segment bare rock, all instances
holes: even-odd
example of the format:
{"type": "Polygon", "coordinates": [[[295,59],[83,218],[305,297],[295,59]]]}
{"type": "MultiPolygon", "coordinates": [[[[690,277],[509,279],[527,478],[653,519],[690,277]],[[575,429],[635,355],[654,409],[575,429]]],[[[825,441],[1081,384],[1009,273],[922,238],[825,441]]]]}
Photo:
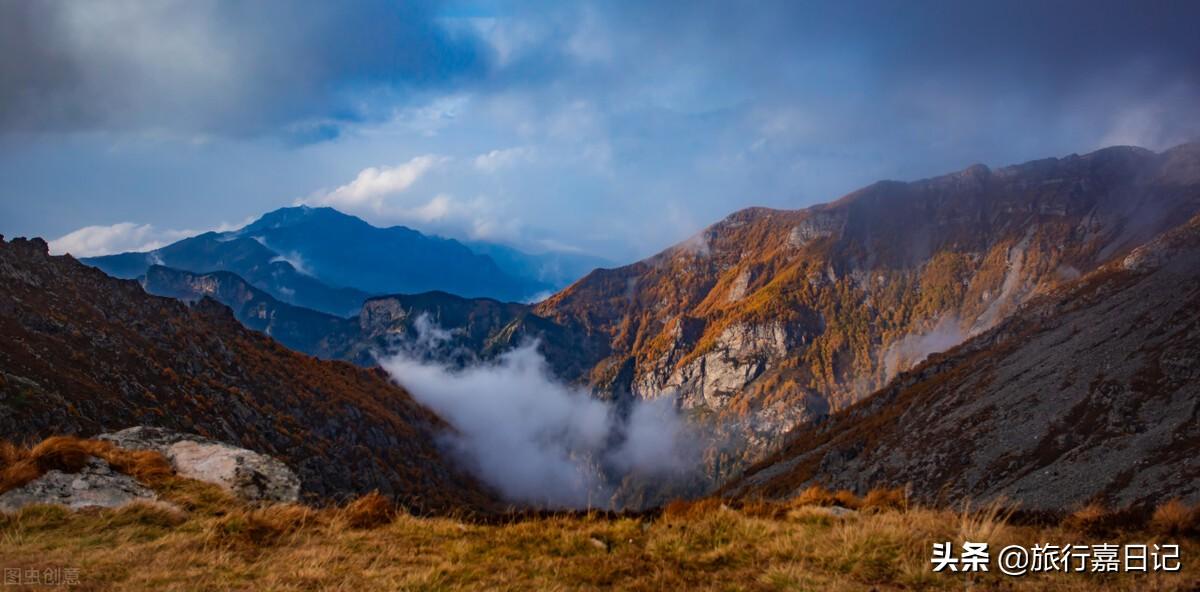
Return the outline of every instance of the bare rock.
{"type": "Polygon", "coordinates": [[[86,465],[77,473],[67,473],[54,469],[23,486],[0,495],[0,511],[13,512],[31,504],[47,504],[62,505],[72,509],[91,507],[114,508],[139,500],[152,500],[156,498],[154,492],[138,483],[130,476],[112,470],[105,461],[94,457],[89,459],[86,465]]]}
{"type": "Polygon", "coordinates": [[[138,426],[97,437],[112,442],[122,448],[134,450],[155,450],[166,456],[179,476],[217,484],[246,500],[294,502],[299,499],[300,481],[294,472],[281,462],[269,456],[192,434],[187,434],[154,427],[138,426]]]}

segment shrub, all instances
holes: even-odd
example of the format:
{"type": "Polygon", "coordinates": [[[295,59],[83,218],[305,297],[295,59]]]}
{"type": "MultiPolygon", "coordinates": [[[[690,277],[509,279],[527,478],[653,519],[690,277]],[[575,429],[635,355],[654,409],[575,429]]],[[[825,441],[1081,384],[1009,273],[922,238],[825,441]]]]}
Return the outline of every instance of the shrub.
{"type": "Polygon", "coordinates": [[[1153,531],[1163,535],[1174,536],[1196,534],[1200,534],[1200,508],[1189,507],[1177,499],[1172,499],[1156,508],[1151,519],[1150,526],[1153,531]]]}
{"type": "Polygon", "coordinates": [[[1108,531],[1112,522],[1112,513],[1101,502],[1093,501],[1073,512],[1063,520],[1063,527],[1092,535],[1099,535],[1108,531]]]}
{"type": "Polygon", "coordinates": [[[873,489],[863,498],[861,506],[865,509],[906,509],[908,506],[908,500],[905,488],[900,487],[898,488],[879,488],[873,489]]]}
{"type": "Polygon", "coordinates": [[[390,523],[397,514],[397,505],[388,498],[375,491],[354,500],[343,509],[342,514],[348,525],[353,528],[372,528],[390,523]]]}
{"type": "Polygon", "coordinates": [[[110,527],[116,527],[132,525],[138,525],[163,528],[172,528],[181,524],[187,520],[187,515],[181,510],[163,502],[147,501],[136,501],[113,511],[109,524],[110,527]]]}
{"type": "Polygon", "coordinates": [[[818,484],[807,488],[791,500],[792,507],[801,506],[829,506],[838,504],[838,500],[828,489],[823,486],[818,484]]]}
{"type": "Polygon", "coordinates": [[[697,500],[673,500],[664,506],[662,515],[664,519],[671,520],[699,518],[713,513],[723,507],[722,499],[710,497],[697,500]]]}
{"type": "Polygon", "coordinates": [[[742,502],[738,508],[738,511],[745,516],[749,517],[760,518],[776,519],[786,515],[787,509],[781,504],[765,500],[758,499],[756,500],[749,500],[742,502]]]}
{"type": "Polygon", "coordinates": [[[843,489],[833,494],[837,505],[850,509],[858,509],[863,505],[863,501],[851,491],[843,489]]]}
{"type": "Polygon", "coordinates": [[[310,508],[297,504],[276,504],[248,511],[243,510],[231,512],[216,523],[216,538],[227,543],[240,543],[255,547],[265,547],[275,544],[283,537],[295,532],[304,526],[316,522],[319,517],[317,512],[310,508]]]}

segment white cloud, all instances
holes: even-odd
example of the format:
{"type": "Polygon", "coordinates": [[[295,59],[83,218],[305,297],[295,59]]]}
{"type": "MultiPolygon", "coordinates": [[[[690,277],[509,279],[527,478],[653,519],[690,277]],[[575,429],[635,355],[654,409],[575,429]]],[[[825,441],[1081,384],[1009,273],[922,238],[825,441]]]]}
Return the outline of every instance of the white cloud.
{"type": "Polygon", "coordinates": [[[299,253],[294,251],[290,251],[284,254],[278,255],[270,260],[271,263],[280,262],[285,262],[291,265],[299,273],[310,276],[314,276],[312,270],[308,267],[307,263],[299,253]]]}
{"type": "Polygon", "coordinates": [[[89,226],[81,228],[49,242],[50,251],[54,254],[70,254],[77,257],[97,256],[130,251],[147,251],[156,249],[170,243],[199,233],[188,230],[159,229],[149,224],[140,225],[130,222],[123,222],[107,226],[89,226]]]}
{"type": "MultiPolygon", "coordinates": [[[[431,154],[416,157],[405,163],[392,167],[373,167],[362,170],[352,181],[333,190],[315,194],[295,203],[316,206],[331,206],[347,213],[359,216],[377,225],[400,224],[416,226],[420,231],[476,240],[516,240],[522,225],[519,220],[502,215],[495,200],[485,194],[465,200],[448,193],[437,193],[430,199],[411,189],[423,176],[449,162],[450,158],[431,154]]],[[[500,161],[516,158],[515,153],[495,151],[481,155],[487,166],[501,166],[500,161]]],[[[480,166],[477,158],[474,165],[480,166]]]]}
{"type": "Polygon", "coordinates": [[[456,369],[423,360],[420,349],[449,336],[445,331],[427,336],[431,323],[419,320],[417,350],[379,360],[382,367],[418,400],[447,420],[457,430],[444,436],[444,443],[475,474],[497,488],[509,500],[553,508],[607,507],[625,476],[646,479],[662,484],[685,479],[699,467],[699,451],[704,449],[699,434],[689,426],[674,405],[673,397],[634,401],[625,417],[611,404],[592,397],[587,391],[555,380],[533,342],[502,354],[496,361],[456,369]],[[616,477],[601,467],[608,467],[616,477]]]}
{"type": "Polygon", "coordinates": [[[489,173],[493,173],[501,169],[507,168],[523,162],[532,162],[535,156],[535,151],[528,147],[514,147],[510,148],[492,150],[486,153],[478,155],[474,160],[474,165],[478,170],[489,173]]]}
{"type": "Polygon", "coordinates": [[[444,157],[433,155],[422,155],[414,158],[405,163],[390,167],[370,167],[360,171],[354,180],[333,190],[301,201],[309,205],[325,205],[353,212],[365,209],[372,210],[378,213],[383,211],[389,199],[407,190],[429,171],[448,160],[444,157]]]}

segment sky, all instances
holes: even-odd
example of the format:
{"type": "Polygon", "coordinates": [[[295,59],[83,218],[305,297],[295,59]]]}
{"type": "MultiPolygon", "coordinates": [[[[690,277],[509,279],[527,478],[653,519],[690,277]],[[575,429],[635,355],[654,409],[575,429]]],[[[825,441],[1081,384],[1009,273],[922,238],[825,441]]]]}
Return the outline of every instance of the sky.
{"type": "Polygon", "coordinates": [[[623,263],[652,254],[745,206],[796,208],[831,200],[879,179],[911,180],[951,172],[978,162],[998,166],[1127,143],[1158,150],[1200,138],[1200,3],[1190,1],[1116,2],[1105,0],[1031,2],[893,1],[471,2],[116,0],[95,2],[0,0],[0,233],[60,239],[55,247],[80,256],[154,247],[203,230],[232,228],[275,208],[297,204],[330,205],[379,225],[401,224],[443,236],[505,243],[531,251],[580,251],[623,263]]]}

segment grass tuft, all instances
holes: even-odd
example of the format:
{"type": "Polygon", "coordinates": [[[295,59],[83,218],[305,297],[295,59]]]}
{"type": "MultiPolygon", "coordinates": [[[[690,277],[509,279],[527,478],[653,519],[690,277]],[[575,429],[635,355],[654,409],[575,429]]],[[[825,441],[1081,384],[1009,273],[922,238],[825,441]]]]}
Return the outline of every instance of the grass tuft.
{"type": "Polygon", "coordinates": [[[1195,535],[1200,533],[1200,507],[1190,507],[1177,499],[1172,499],[1156,508],[1152,516],[1150,523],[1151,530],[1159,534],[1170,536],[1195,535]]]}
{"type": "Polygon", "coordinates": [[[341,515],[348,525],[352,528],[368,529],[386,525],[394,519],[398,512],[398,507],[394,502],[376,491],[360,497],[354,500],[343,509],[341,515]]]}

